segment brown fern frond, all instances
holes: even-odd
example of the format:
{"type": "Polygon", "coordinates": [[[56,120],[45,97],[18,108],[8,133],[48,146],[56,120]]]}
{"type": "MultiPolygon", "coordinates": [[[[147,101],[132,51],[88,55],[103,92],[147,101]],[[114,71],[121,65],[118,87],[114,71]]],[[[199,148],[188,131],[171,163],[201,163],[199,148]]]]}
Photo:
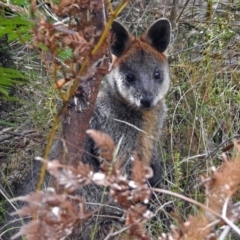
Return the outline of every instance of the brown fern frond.
{"type": "Polygon", "coordinates": [[[137,154],[138,153],[134,153],[134,157],[132,173],[132,178],[135,182],[139,184],[143,184],[147,182],[147,180],[151,178],[153,176],[153,172],[152,169],[143,162],[141,161],[140,160],[137,154]]]}
{"type": "Polygon", "coordinates": [[[224,162],[217,171],[214,172],[211,178],[211,180],[206,182],[205,186],[205,190],[208,201],[208,206],[212,209],[217,212],[221,212],[226,199],[231,199],[234,194],[239,190],[240,186],[240,171],[239,173],[240,165],[240,159],[236,158],[230,161],[225,158],[224,162]]]}
{"type": "Polygon", "coordinates": [[[216,236],[213,232],[212,234],[212,230],[211,226],[208,226],[209,222],[206,216],[202,214],[201,215],[191,216],[189,216],[187,221],[183,223],[178,220],[178,222],[177,226],[171,226],[171,233],[163,233],[159,238],[159,240],[201,240],[205,239],[214,240],[216,239],[216,236]]]}
{"type": "Polygon", "coordinates": [[[131,227],[129,229],[130,236],[135,237],[136,237],[139,239],[146,240],[150,240],[145,227],[143,224],[143,220],[147,220],[151,218],[153,215],[147,208],[146,206],[139,203],[134,206],[129,207],[126,214],[126,226],[127,226],[131,227]]]}
{"type": "Polygon", "coordinates": [[[89,165],[84,164],[81,162],[75,167],[66,165],[62,165],[58,160],[48,161],[45,160],[41,158],[35,158],[45,163],[46,164],[46,168],[49,173],[56,178],[59,185],[63,186],[68,193],[71,193],[76,190],[85,185],[89,184],[93,182],[93,179],[94,173],[92,169],[89,165]]]}
{"type": "Polygon", "coordinates": [[[129,180],[126,175],[122,175],[120,170],[115,168],[116,162],[113,169],[112,175],[108,176],[108,180],[110,184],[110,194],[123,208],[127,209],[134,204],[141,202],[147,204],[149,201],[151,193],[151,190],[148,185],[147,181],[152,175],[152,170],[148,167],[143,164],[139,159],[134,159],[132,172],[133,174],[132,180],[129,180]]]}
{"type": "Polygon", "coordinates": [[[212,228],[208,227],[209,222],[205,215],[203,214],[204,215],[189,216],[187,221],[184,223],[180,225],[180,229],[183,236],[184,236],[183,239],[185,240],[202,239],[206,239],[206,237],[211,233],[211,229],[212,228]]]}
{"type": "Polygon", "coordinates": [[[104,133],[100,132],[96,130],[90,129],[91,130],[87,130],[87,134],[93,139],[97,146],[98,146],[99,150],[100,157],[110,162],[112,161],[115,149],[115,144],[112,138],[108,135],[104,133]]]}
{"type": "Polygon", "coordinates": [[[17,234],[12,237],[13,240],[20,236],[25,236],[29,240],[38,239],[42,239],[46,240],[55,239],[57,240],[64,239],[71,234],[73,228],[79,221],[88,219],[89,215],[86,210],[85,206],[85,202],[79,197],[75,197],[73,202],[66,194],[62,195],[57,194],[53,189],[48,189],[47,192],[35,192],[23,197],[19,197],[13,200],[19,200],[24,201],[28,203],[28,205],[15,213],[13,214],[18,214],[21,216],[31,216],[36,220],[32,220],[29,224],[23,226],[17,234]]]}

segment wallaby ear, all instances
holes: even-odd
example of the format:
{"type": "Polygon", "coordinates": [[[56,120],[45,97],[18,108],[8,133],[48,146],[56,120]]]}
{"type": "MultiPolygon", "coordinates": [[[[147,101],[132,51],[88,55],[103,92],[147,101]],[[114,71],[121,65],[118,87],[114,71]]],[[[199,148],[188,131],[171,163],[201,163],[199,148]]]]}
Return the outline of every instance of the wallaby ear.
{"type": "Polygon", "coordinates": [[[171,36],[171,25],[169,21],[169,20],[163,18],[154,22],[148,29],[146,33],[146,38],[147,42],[151,45],[157,50],[162,53],[163,52],[166,50],[170,42],[171,36]]]}
{"type": "Polygon", "coordinates": [[[123,25],[116,21],[115,20],[112,24],[111,31],[111,53],[116,56],[119,57],[121,56],[130,45],[130,39],[131,39],[130,35],[128,31],[123,25]]]}

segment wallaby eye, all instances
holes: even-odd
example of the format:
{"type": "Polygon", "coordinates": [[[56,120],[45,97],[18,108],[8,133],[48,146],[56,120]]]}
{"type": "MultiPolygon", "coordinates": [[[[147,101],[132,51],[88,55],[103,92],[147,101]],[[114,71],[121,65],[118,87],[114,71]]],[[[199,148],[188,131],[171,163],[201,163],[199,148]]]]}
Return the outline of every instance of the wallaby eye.
{"type": "Polygon", "coordinates": [[[161,75],[159,70],[157,69],[155,69],[154,74],[154,78],[157,80],[161,78],[161,75]]]}
{"type": "Polygon", "coordinates": [[[126,79],[128,82],[132,82],[135,81],[135,75],[133,73],[129,72],[126,74],[126,79]]]}

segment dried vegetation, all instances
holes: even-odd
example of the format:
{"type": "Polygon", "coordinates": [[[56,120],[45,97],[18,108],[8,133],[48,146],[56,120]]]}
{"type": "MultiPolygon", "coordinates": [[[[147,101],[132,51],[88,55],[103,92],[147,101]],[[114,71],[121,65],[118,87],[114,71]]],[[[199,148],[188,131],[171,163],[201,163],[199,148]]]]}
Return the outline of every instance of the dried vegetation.
{"type": "MultiPolygon", "coordinates": [[[[28,239],[47,239],[64,239],[71,234],[73,229],[78,223],[82,223],[96,213],[98,209],[93,212],[89,212],[86,207],[85,201],[80,197],[75,195],[75,191],[85,185],[93,183],[109,188],[109,193],[114,200],[124,209],[125,221],[125,228],[116,232],[111,233],[105,238],[107,239],[127,232],[122,236],[139,239],[152,239],[143,223],[150,219],[155,215],[147,207],[151,195],[154,191],[165,194],[169,194],[199,206],[199,213],[195,216],[189,216],[185,222],[178,217],[176,226],[172,226],[171,233],[159,233],[154,237],[162,240],[209,239],[225,239],[232,230],[236,235],[240,235],[240,230],[237,226],[240,216],[239,202],[233,201],[239,188],[240,182],[240,175],[238,169],[240,162],[240,148],[239,144],[235,142],[237,154],[232,160],[228,160],[224,155],[224,163],[207,178],[203,177],[200,184],[204,185],[205,191],[205,205],[184,196],[162,189],[151,189],[148,185],[146,180],[152,176],[152,170],[135,157],[133,167],[132,176],[131,180],[121,174],[121,168],[119,164],[120,159],[116,159],[115,163],[108,168],[100,172],[95,172],[87,165],[81,163],[75,168],[71,166],[60,164],[58,160],[51,161],[47,161],[41,158],[36,159],[46,163],[46,167],[48,172],[55,177],[59,185],[65,190],[63,194],[57,194],[54,189],[50,188],[45,191],[34,192],[27,196],[17,198],[12,201],[17,200],[26,201],[28,205],[14,213],[23,216],[32,216],[33,220],[22,228],[13,238],[14,239],[19,236],[24,236],[28,239]]],[[[102,139],[102,145],[110,147],[104,148],[114,157],[116,149],[114,147],[111,139],[96,131],[92,130],[93,139],[102,139]]]]}
{"type": "MultiPolygon", "coordinates": [[[[131,181],[121,174],[122,159],[116,159],[117,148],[110,137],[89,129],[88,134],[92,137],[101,150],[101,172],[96,173],[88,166],[77,162],[72,157],[73,153],[82,149],[81,145],[65,152],[65,158],[51,161],[47,161],[57,125],[64,113],[66,122],[69,116],[65,112],[69,105],[74,106],[69,113],[85,110],[93,104],[103,76],[108,71],[108,31],[112,21],[121,11],[128,1],[106,1],[112,15],[104,29],[104,13],[99,1],[71,1],[63,0],[58,4],[32,1],[31,10],[37,17],[36,24],[33,30],[33,40],[31,44],[41,52],[41,58],[47,70],[53,77],[52,85],[57,89],[63,105],[54,119],[44,158],[36,159],[44,162],[39,187],[43,183],[45,167],[60,187],[56,187],[34,192],[26,196],[14,199],[27,202],[27,205],[15,212],[21,216],[32,216],[32,221],[22,227],[15,237],[24,236],[28,239],[64,239],[69,237],[74,227],[85,222],[99,211],[88,211],[84,200],[75,194],[76,189],[92,183],[109,188],[109,194],[124,210],[125,227],[109,234],[105,239],[110,239],[121,235],[123,239],[161,239],[165,240],[220,239],[238,239],[240,235],[239,222],[240,215],[239,202],[240,166],[239,128],[240,107],[239,90],[239,43],[240,7],[237,1],[220,1],[216,3],[199,1],[166,1],[160,7],[160,1],[130,1],[123,13],[117,17],[136,34],[144,30],[155,18],[164,17],[170,18],[174,28],[172,47],[169,52],[172,76],[172,89],[168,97],[169,115],[161,147],[165,174],[163,178],[165,189],[150,189],[147,183],[152,174],[152,170],[141,163],[135,154],[131,181]],[[101,12],[101,20],[94,18],[95,14],[101,12]],[[169,222],[174,223],[170,229],[169,222]],[[151,194],[158,198],[150,198],[151,194]],[[46,19],[46,13],[51,20],[46,19]]],[[[77,135],[65,133],[66,138],[83,138],[91,115],[91,110],[89,115],[83,113],[81,119],[85,119],[85,125],[77,135]]]]}

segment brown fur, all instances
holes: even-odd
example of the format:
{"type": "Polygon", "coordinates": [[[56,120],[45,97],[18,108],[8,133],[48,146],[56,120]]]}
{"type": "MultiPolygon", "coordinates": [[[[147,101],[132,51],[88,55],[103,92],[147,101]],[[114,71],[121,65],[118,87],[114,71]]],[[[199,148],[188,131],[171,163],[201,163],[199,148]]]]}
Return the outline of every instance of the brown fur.
{"type": "Polygon", "coordinates": [[[114,66],[119,65],[120,65],[125,62],[127,58],[128,58],[136,52],[140,51],[143,49],[145,53],[147,53],[154,56],[155,58],[164,63],[168,62],[167,61],[165,54],[159,52],[150,45],[149,43],[145,42],[144,38],[132,38],[132,39],[128,48],[124,54],[118,58],[115,57],[114,62],[114,66]]]}
{"type": "Polygon", "coordinates": [[[142,130],[144,131],[140,133],[137,141],[136,148],[138,150],[140,158],[143,161],[148,165],[150,164],[155,141],[159,141],[158,140],[157,138],[159,134],[158,125],[158,113],[162,111],[162,105],[158,104],[155,108],[149,111],[144,111],[143,114],[143,120],[144,124],[142,130]]]}

